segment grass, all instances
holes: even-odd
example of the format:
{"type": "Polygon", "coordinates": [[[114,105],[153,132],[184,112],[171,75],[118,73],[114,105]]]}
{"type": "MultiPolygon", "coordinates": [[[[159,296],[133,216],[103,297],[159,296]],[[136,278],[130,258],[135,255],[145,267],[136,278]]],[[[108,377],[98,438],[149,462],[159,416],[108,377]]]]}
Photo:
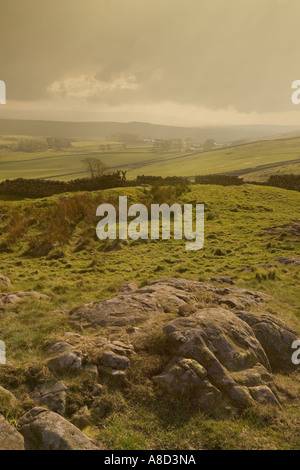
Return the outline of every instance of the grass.
{"type": "MultiPolygon", "coordinates": [[[[200,174],[210,174],[228,172],[252,168],[257,166],[292,160],[300,158],[300,138],[293,139],[273,140],[247,144],[241,146],[181,156],[173,159],[166,159],[158,164],[155,162],[143,167],[142,173],[146,175],[156,175],[167,176],[171,175],[182,176],[192,176],[200,174]]],[[[134,178],[140,171],[140,169],[130,171],[129,176],[134,178]]]]}
{"type": "MultiPolygon", "coordinates": [[[[217,276],[226,276],[236,280],[237,286],[260,290],[273,296],[273,300],[268,304],[268,310],[298,330],[300,324],[299,267],[281,265],[276,259],[281,256],[291,257],[300,255],[300,239],[288,227],[269,229],[288,223],[300,223],[300,193],[275,188],[247,185],[239,187],[202,186],[194,185],[177,194],[175,189],[126,188],[90,193],[69,194],[67,199],[57,196],[36,200],[0,201],[0,271],[11,279],[14,291],[34,289],[49,296],[43,301],[28,299],[8,307],[5,312],[0,313],[0,337],[7,345],[8,365],[0,367],[0,384],[15,393],[23,405],[18,408],[0,402],[0,406],[12,422],[17,422],[20,414],[33,406],[29,393],[39,381],[48,379],[50,373],[44,365],[44,347],[68,331],[73,331],[66,314],[74,306],[112,296],[127,282],[134,281],[139,285],[145,285],[154,278],[179,277],[201,280],[217,276]],[[130,205],[135,202],[149,203],[164,198],[170,203],[176,198],[182,203],[205,203],[205,249],[198,251],[185,251],[184,240],[109,242],[101,242],[94,236],[97,220],[95,213],[97,205],[103,201],[116,203],[119,195],[128,195],[130,205]]],[[[191,408],[188,403],[157,396],[151,384],[150,377],[161,368],[165,358],[163,337],[159,318],[152,335],[141,347],[141,352],[130,370],[128,383],[122,391],[108,388],[104,390],[105,412],[103,417],[85,430],[88,435],[100,440],[110,449],[298,449],[300,444],[296,428],[300,425],[299,400],[286,402],[282,410],[257,407],[239,417],[220,421],[214,420],[191,408]]],[[[65,382],[70,390],[67,408],[70,415],[84,405],[88,390],[94,385],[89,376],[64,374],[57,377],[65,382]]],[[[299,393],[299,378],[278,375],[277,380],[297,397],[299,393]]]]}
{"type": "MultiPolygon", "coordinates": [[[[10,149],[0,149],[0,180],[19,178],[47,178],[65,180],[89,176],[81,162],[85,157],[99,157],[110,169],[126,169],[128,179],[134,179],[137,175],[178,176],[193,176],[201,174],[221,173],[254,168],[260,166],[300,159],[300,138],[270,140],[202,153],[183,153],[176,150],[154,152],[151,145],[144,144],[127,145],[126,149],[122,148],[121,144],[114,142],[93,141],[81,142],[73,142],[72,147],[62,150],[46,150],[42,152],[25,153],[14,151],[14,145],[20,140],[24,139],[24,136],[11,137],[3,135],[0,141],[4,145],[9,145],[10,149]],[[107,144],[111,145],[111,151],[102,151],[101,146],[107,144]]],[[[281,171],[280,167],[261,170],[248,174],[247,179],[262,181],[274,172],[281,171]]],[[[299,164],[297,162],[292,165],[283,166],[285,172],[291,173],[294,167],[298,168],[299,164]]]]}
{"type": "Polygon", "coordinates": [[[243,176],[245,181],[252,181],[263,182],[267,180],[268,180],[269,176],[273,175],[277,175],[290,174],[299,175],[300,173],[300,163],[296,163],[294,164],[284,165],[284,164],[278,167],[270,168],[263,170],[257,171],[247,174],[243,176]]]}
{"type": "Polygon", "coordinates": [[[245,450],[275,450],[279,448],[283,450],[291,449],[298,450],[299,442],[295,434],[294,419],[299,420],[299,411],[295,408],[289,407],[287,411],[281,415],[272,409],[266,410],[259,409],[235,419],[218,421],[205,417],[200,413],[192,413],[191,409],[182,408],[179,404],[172,403],[174,412],[170,413],[170,408],[167,404],[161,405],[159,411],[154,407],[146,408],[138,406],[125,413],[111,416],[104,421],[103,426],[99,434],[109,449],[136,450],[150,449],[177,450],[230,450],[234,449],[245,450]],[[140,416],[137,424],[136,416],[140,416]]]}
{"type": "MultiPolygon", "coordinates": [[[[0,149],[0,180],[20,178],[50,178],[54,179],[59,177],[60,180],[67,180],[89,176],[82,163],[83,159],[88,157],[99,158],[110,168],[127,168],[127,166],[141,168],[147,162],[162,160],[170,156],[173,156],[179,153],[175,151],[163,152],[153,152],[152,147],[145,145],[127,145],[126,149],[122,148],[121,144],[116,142],[100,141],[73,142],[71,147],[65,149],[57,150],[47,149],[49,150],[34,152],[24,152],[13,150],[18,140],[24,140],[20,135],[17,139],[13,138],[13,142],[4,139],[0,140],[0,144],[5,145],[9,144],[9,149],[0,149]],[[110,151],[100,149],[102,145],[110,145],[111,149],[110,151]]],[[[28,135],[26,139],[32,139],[28,135]]]]}

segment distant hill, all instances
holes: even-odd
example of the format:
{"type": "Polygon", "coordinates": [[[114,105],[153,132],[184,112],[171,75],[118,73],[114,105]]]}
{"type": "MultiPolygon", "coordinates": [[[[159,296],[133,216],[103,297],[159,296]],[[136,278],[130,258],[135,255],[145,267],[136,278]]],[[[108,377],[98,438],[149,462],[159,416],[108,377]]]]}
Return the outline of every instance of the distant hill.
{"type": "Polygon", "coordinates": [[[188,138],[201,142],[207,139],[215,139],[218,143],[228,142],[245,139],[257,140],[289,133],[300,131],[300,127],[294,126],[240,126],[190,127],[181,127],[161,125],[139,122],[131,122],[127,123],[115,122],[78,122],[46,121],[20,120],[0,119],[0,135],[24,135],[41,137],[45,136],[60,137],[66,137],[74,139],[81,139],[85,140],[106,138],[112,134],[121,133],[130,133],[135,134],[142,138],[168,139],[179,138],[183,139],[188,138]]]}

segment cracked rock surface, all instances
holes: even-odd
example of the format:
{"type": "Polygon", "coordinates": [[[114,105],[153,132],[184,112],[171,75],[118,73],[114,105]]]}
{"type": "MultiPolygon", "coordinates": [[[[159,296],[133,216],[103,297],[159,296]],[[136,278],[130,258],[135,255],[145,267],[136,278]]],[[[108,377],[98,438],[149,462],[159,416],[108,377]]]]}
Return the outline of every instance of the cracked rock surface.
{"type": "MultiPolygon", "coordinates": [[[[277,387],[273,377],[273,372],[291,372],[294,368],[291,359],[291,345],[297,338],[296,332],[278,318],[264,311],[265,306],[270,299],[266,294],[230,286],[221,286],[216,278],[216,283],[200,282],[181,279],[163,279],[152,283],[140,289],[131,284],[129,289],[123,288],[121,293],[110,299],[87,304],[70,312],[70,318],[75,324],[79,323],[92,332],[102,331],[105,327],[107,332],[133,332],[133,348],[135,344],[134,338],[151,331],[152,324],[159,318],[167,341],[170,359],[160,373],[153,377],[153,382],[164,393],[190,397],[197,406],[204,411],[218,416],[252,406],[258,403],[280,406],[280,399],[277,387]],[[167,321],[172,315],[174,320],[167,321]]],[[[123,376],[130,365],[129,355],[110,351],[103,354],[98,369],[103,372],[107,368],[123,376]]]]}

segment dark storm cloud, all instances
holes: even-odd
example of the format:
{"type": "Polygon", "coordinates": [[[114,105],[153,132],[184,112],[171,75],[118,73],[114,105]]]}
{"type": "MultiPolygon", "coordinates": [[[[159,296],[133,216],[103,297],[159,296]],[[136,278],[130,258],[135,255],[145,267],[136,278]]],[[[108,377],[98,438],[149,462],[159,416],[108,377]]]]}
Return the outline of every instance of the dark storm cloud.
{"type": "Polygon", "coordinates": [[[8,96],[11,100],[30,101],[68,97],[73,100],[80,99],[103,102],[113,105],[149,102],[158,103],[168,101],[180,104],[202,106],[210,109],[232,107],[242,112],[266,112],[290,110],[290,87],[293,80],[300,77],[299,66],[297,62],[298,22],[300,7],[299,0],[165,0],[54,0],[50,2],[39,0],[1,0],[0,33],[1,49],[0,54],[1,78],[7,82],[8,96]]]}

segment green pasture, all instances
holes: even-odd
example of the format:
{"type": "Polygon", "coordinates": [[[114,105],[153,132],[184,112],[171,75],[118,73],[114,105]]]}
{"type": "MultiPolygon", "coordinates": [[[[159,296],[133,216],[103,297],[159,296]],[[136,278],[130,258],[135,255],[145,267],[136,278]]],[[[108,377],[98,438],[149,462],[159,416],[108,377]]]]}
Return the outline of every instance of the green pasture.
{"type": "Polygon", "coordinates": [[[127,178],[132,179],[138,175],[177,176],[194,176],[198,174],[206,174],[221,173],[249,169],[249,176],[245,179],[261,181],[267,179],[270,174],[296,171],[300,164],[300,138],[265,141],[200,153],[180,153],[175,149],[168,151],[155,152],[150,144],[127,145],[124,149],[120,143],[99,141],[73,142],[72,147],[59,150],[48,149],[42,152],[33,152],[29,153],[16,151],[15,145],[26,136],[8,137],[3,135],[0,140],[0,145],[5,145],[10,148],[0,148],[0,180],[19,178],[54,178],[65,180],[89,176],[81,161],[86,157],[100,158],[110,170],[121,169],[127,169],[127,178]],[[287,165],[272,168],[272,164],[280,163],[287,165]],[[270,168],[259,168],[264,165],[270,165],[270,168]],[[102,148],[110,144],[110,149],[102,148]],[[296,160],[290,164],[285,162],[296,160]]]}

